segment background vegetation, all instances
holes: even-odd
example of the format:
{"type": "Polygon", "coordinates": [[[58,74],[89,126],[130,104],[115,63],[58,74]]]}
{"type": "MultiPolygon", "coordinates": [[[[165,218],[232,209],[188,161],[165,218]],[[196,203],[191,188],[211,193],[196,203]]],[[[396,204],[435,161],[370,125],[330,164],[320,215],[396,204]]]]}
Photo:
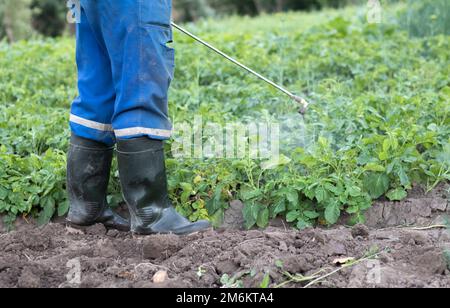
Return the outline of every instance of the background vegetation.
{"type": "MultiPolygon", "coordinates": [[[[54,37],[71,30],[70,26],[66,22],[66,17],[67,11],[66,4],[67,0],[2,0],[0,6],[0,38],[5,37],[10,41],[29,38],[37,34],[54,37]]],[[[309,10],[318,9],[326,7],[339,7],[349,4],[364,3],[364,0],[173,0],[174,6],[174,18],[178,21],[190,21],[206,17],[215,17],[233,14],[248,15],[255,15],[263,13],[269,13],[293,10],[309,10]]]]}

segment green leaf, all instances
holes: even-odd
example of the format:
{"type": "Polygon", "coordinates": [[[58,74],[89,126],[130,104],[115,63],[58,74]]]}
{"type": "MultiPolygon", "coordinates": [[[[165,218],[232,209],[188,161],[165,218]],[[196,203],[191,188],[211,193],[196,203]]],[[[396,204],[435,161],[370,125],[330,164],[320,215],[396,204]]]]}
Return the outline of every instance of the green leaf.
{"type": "Polygon", "coordinates": [[[263,195],[262,194],[261,190],[257,189],[247,188],[243,189],[241,189],[240,194],[242,198],[243,201],[247,201],[248,200],[253,199],[261,195],[263,195]]]}
{"type": "Polygon", "coordinates": [[[393,190],[390,190],[386,195],[387,198],[392,201],[400,201],[406,198],[407,196],[407,191],[402,188],[397,188],[393,190]]]}
{"type": "Polygon", "coordinates": [[[291,159],[286,156],[282,154],[279,157],[275,156],[269,160],[262,163],[261,166],[262,170],[268,170],[277,168],[277,167],[285,165],[291,162],[291,159]]]}
{"type": "Polygon", "coordinates": [[[347,190],[348,194],[353,197],[355,197],[360,196],[362,192],[360,188],[357,186],[350,186],[347,190]]]}
{"type": "Polygon", "coordinates": [[[286,193],[286,197],[287,199],[292,205],[297,206],[299,202],[299,198],[298,193],[296,190],[292,189],[286,193]]]}
{"type": "Polygon", "coordinates": [[[397,163],[397,160],[394,160],[394,161],[387,165],[386,172],[387,174],[391,174],[392,170],[393,170],[397,163]]]}
{"type": "Polygon", "coordinates": [[[245,224],[245,226],[248,230],[256,224],[256,218],[254,214],[255,209],[256,205],[252,203],[246,203],[245,205],[244,203],[243,213],[245,224]]]}
{"type": "Polygon", "coordinates": [[[304,221],[306,220],[300,219],[299,219],[296,225],[296,226],[299,230],[303,230],[307,228],[311,227],[311,223],[304,221]]]}
{"type": "Polygon", "coordinates": [[[273,208],[273,218],[274,218],[279,214],[284,212],[285,210],[286,212],[286,205],[284,200],[281,200],[277,202],[273,208]]]}
{"type": "Polygon", "coordinates": [[[386,152],[383,151],[379,153],[379,156],[378,156],[381,161],[384,161],[388,159],[389,158],[389,154],[386,152]]]}
{"type": "Polygon", "coordinates": [[[359,212],[360,210],[358,205],[351,205],[353,206],[348,206],[345,211],[350,214],[353,214],[359,212]]]}
{"type": "Polygon", "coordinates": [[[310,219],[315,219],[321,216],[320,215],[320,214],[315,211],[311,211],[307,210],[308,211],[304,211],[303,214],[306,217],[310,219]]]}
{"type": "Polygon", "coordinates": [[[216,199],[214,198],[210,199],[206,202],[206,208],[207,212],[211,215],[215,213],[217,210],[221,208],[221,203],[216,201],[216,199]]]}
{"type": "Polygon", "coordinates": [[[266,207],[260,211],[259,212],[257,219],[257,226],[261,228],[263,228],[267,226],[268,225],[269,217],[269,209],[266,207]]]}
{"type": "Polygon", "coordinates": [[[66,199],[66,201],[59,203],[57,213],[58,216],[61,217],[68,213],[69,209],[69,203],[66,199]]]}
{"type": "Polygon", "coordinates": [[[378,172],[382,172],[386,171],[386,168],[384,166],[374,163],[369,163],[364,166],[364,170],[378,172]]]}
{"type": "Polygon", "coordinates": [[[352,215],[350,219],[349,224],[352,226],[358,224],[363,224],[367,221],[366,220],[364,215],[360,213],[355,213],[357,214],[352,215]]]}
{"type": "Polygon", "coordinates": [[[182,182],[181,184],[180,182],[180,186],[183,190],[184,191],[192,192],[193,189],[191,184],[190,183],[182,182]]]}
{"type": "Polygon", "coordinates": [[[364,177],[363,182],[365,188],[370,194],[373,199],[377,199],[387,192],[390,183],[389,178],[386,173],[369,173],[364,177]]]}
{"type": "Polygon", "coordinates": [[[222,224],[224,220],[224,210],[222,209],[218,209],[211,217],[210,215],[211,222],[214,227],[220,227],[222,224]]]}
{"type": "Polygon", "coordinates": [[[217,203],[218,202],[221,200],[222,193],[224,186],[222,185],[217,185],[216,190],[215,188],[214,199],[217,203]]]}
{"type": "Polygon", "coordinates": [[[319,203],[323,202],[326,198],[326,192],[324,188],[320,186],[315,190],[315,196],[318,203],[319,203]]]}
{"type": "Polygon", "coordinates": [[[409,187],[411,183],[410,182],[409,178],[402,167],[400,167],[397,173],[399,177],[401,185],[407,187],[409,187]]]}
{"type": "Polygon", "coordinates": [[[50,221],[54,214],[56,209],[55,208],[55,204],[53,198],[48,197],[50,198],[45,199],[48,200],[45,204],[42,211],[41,211],[37,220],[39,226],[40,225],[41,226],[46,224],[50,221]]]}
{"type": "Polygon", "coordinates": [[[6,198],[8,194],[8,190],[5,188],[1,186],[0,187],[0,200],[5,200],[5,198],[6,198]]]}
{"type": "Polygon", "coordinates": [[[341,195],[343,192],[343,186],[340,182],[335,185],[337,186],[330,184],[332,183],[326,183],[324,184],[324,188],[330,191],[336,195],[337,196],[341,195]]]}
{"type": "Polygon", "coordinates": [[[300,215],[299,211],[297,210],[293,210],[295,211],[291,211],[287,213],[286,217],[286,221],[288,222],[292,222],[296,220],[300,215]]]}
{"type": "Polygon", "coordinates": [[[383,150],[384,152],[388,152],[392,145],[392,143],[390,139],[388,138],[384,140],[383,145],[383,150]]]}
{"type": "Polygon", "coordinates": [[[264,277],[260,285],[260,288],[264,288],[265,289],[269,287],[270,281],[270,277],[269,273],[266,273],[264,276],[264,277]]]}
{"type": "Polygon", "coordinates": [[[313,189],[306,188],[304,191],[305,196],[309,199],[312,200],[313,200],[313,199],[315,196],[315,190],[313,189]]]}
{"type": "Polygon", "coordinates": [[[325,212],[325,220],[330,224],[335,224],[338,220],[340,216],[340,209],[337,203],[338,202],[332,202],[326,207],[325,212]]]}
{"type": "Polygon", "coordinates": [[[246,203],[244,206],[243,213],[245,222],[245,226],[249,229],[255,225],[257,221],[258,216],[260,209],[260,205],[253,203],[255,202],[249,202],[251,203],[246,203]]]}

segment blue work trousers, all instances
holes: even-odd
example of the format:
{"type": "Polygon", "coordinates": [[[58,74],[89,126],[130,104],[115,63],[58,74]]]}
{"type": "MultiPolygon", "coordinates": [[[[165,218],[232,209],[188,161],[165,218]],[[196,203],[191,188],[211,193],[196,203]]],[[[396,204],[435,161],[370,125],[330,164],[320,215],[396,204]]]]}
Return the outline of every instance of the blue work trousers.
{"type": "Polygon", "coordinates": [[[168,115],[168,92],[174,70],[174,50],[166,45],[172,41],[171,16],[171,0],[80,0],[79,22],[76,27],[76,59],[78,70],[78,83],[79,95],[72,103],[70,119],[71,130],[76,135],[113,146],[117,139],[126,139],[147,136],[153,139],[164,140],[170,138],[172,127],[168,115]]]}

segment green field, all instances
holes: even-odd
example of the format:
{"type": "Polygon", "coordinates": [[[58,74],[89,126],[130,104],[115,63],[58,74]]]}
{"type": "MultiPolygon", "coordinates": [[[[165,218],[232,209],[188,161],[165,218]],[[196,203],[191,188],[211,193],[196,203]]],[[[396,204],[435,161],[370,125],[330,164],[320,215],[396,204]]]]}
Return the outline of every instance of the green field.
{"type": "MultiPolygon", "coordinates": [[[[414,23],[426,22],[429,33],[419,33],[401,6],[386,7],[381,24],[367,24],[364,8],[352,8],[311,13],[289,13],[255,18],[233,17],[219,21],[203,21],[186,27],[278,82],[309,99],[312,105],[304,121],[296,114],[296,105],[272,89],[211,53],[180,33],[174,33],[177,56],[175,79],[170,94],[170,114],[175,123],[192,122],[194,115],[201,115],[204,121],[217,123],[242,122],[262,119],[299,124],[308,140],[307,146],[300,146],[292,129],[283,140],[284,164],[270,168],[261,168],[260,161],[248,159],[173,159],[168,142],[167,148],[170,192],[177,209],[192,220],[208,217],[218,225],[230,200],[239,199],[245,203],[244,214],[247,227],[265,227],[271,218],[281,215],[299,229],[315,224],[335,224],[343,211],[351,214],[353,223],[364,221],[364,211],[378,198],[402,200],[414,183],[422,184],[429,190],[442,181],[450,181],[450,38],[447,32],[439,34],[439,15],[428,15],[412,19],[414,23]]],[[[36,40],[12,44],[0,43],[0,211],[10,223],[17,215],[34,215],[44,224],[54,215],[64,215],[68,208],[65,192],[65,155],[69,136],[68,121],[70,102],[76,95],[76,68],[74,62],[74,38],[36,40]]],[[[117,172],[114,170],[108,199],[113,206],[121,202],[117,172]]]]}

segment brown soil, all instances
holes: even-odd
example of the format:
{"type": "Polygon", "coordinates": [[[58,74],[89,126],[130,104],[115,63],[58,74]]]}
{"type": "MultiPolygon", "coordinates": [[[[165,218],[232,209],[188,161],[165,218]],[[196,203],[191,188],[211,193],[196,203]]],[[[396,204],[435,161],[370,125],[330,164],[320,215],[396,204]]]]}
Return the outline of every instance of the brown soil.
{"type": "MultiPolygon", "coordinates": [[[[226,282],[220,279],[226,274],[235,279],[228,282],[247,287],[259,287],[267,272],[270,277],[270,286],[276,286],[289,280],[287,273],[305,277],[312,276],[320,271],[318,277],[339,269],[336,273],[314,283],[312,287],[450,287],[450,274],[444,252],[450,249],[450,234],[448,230],[435,226],[425,229],[418,229],[408,224],[421,225],[440,224],[444,216],[450,213],[445,189],[438,189],[429,196],[413,195],[407,200],[399,203],[379,202],[368,214],[368,226],[359,225],[351,228],[343,226],[327,229],[320,228],[298,231],[279,226],[272,226],[265,230],[250,230],[222,229],[184,237],[172,235],[160,235],[141,237],[106,229],[100,224],[82,230],[74,229],[62,223],[53,223],[41,228],[22,223],[14,232],[0,234],[0,287],[211,287],[220,287],[226,282]],[[168,279],[161,275],[163,282],[153,283],[153,275],[159,271],[167,271],[168,279]],[[342,267],[336,263],[345,262],[344,258],[354,258],[359,262],[342,267]],[[77,266],[81,267],[80,284],[74,279],[77,266]],[[375,254],[374,258],[360,259],[375,254]]],[[[299,287],[307,285],[311,280],[307,278],[305,282],[287,283],[283,287],[299,287]]],[[[239,204],[234,204],[233,209],[239,208],[239,204]]]]}

